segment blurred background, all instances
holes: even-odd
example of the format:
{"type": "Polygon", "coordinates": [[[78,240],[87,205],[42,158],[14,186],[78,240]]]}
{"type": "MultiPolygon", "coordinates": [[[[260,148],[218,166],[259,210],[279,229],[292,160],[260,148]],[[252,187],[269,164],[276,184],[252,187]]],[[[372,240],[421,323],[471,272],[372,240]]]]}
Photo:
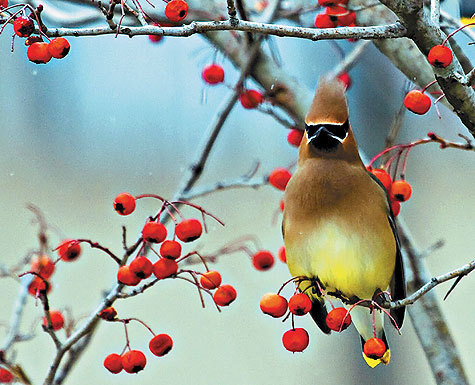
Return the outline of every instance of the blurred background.
{"type": "MultiPolygon", "coordinates": [[[[0,37],[1,68],[0,93],[0,188],[2,203],[0,214],[0,263],[11,267],[36,246],[37,227],[25,205],[32,202],[42,210],[48,222],[60,229],[61,234],[50,233],[52,245],[63,238],[89,238],[121,254],[121,225],[127,226],[129,243],[137,239],[146,217],[159,208],[154,200],[140,200],[136,212],[128,217],[117,216],[112,207],[113,198],[120,192],[155,193],[171,199],[195,152],[197,145],[221,103],[230,92],[225,86],[205,87],[200,76],[203,66],[212,63],[216,50],[200,37],[167,38],[155,45],[146,37],[103,37],[69,38],[72,48],[68,57],[39,66],[27,61],[24,44],[18,39],[12,54],[9,28],[0,37]]],[[[214,267],[222,273],[223,281],[236,287],[239,297],[219,314],[208,297],[203,310],[195,289],[184,281],[164,280],[140,296],[115,302],[120,317],[139,317],[157,333],[170,333],[175,343],[172,351],[161,359],[146,353],[148,361],[146,369],[136,375],[110,375],[101,365],[106,355],[121,352],[125,342],[122,325],[103,323],[68,379],[67,384],[153,384],[377,384],[433,384],[432,375],[408,317],[401,337],[388,326],[392,357],[389,367],[368,368],[362,358],[359,338],[353,327],[340,335],[324,336],[307,316],[296,320],[297,326],[308,329],[311,343],[303,353],[291,354],[282,347],[281,336],[291,325],[261,314],[258,301],[265,292],[276,291],[289,276],[286,265],[277,260],[275,266],[268,272],[255,271],[246,253],[221,256],[214,267]]],[[[402,215],[422,251],[440,239],[445,241],[445,246],[427,256],[427,264],[434,276],[451,270],[473,259],[474,175],[475,160],[472,153],[449,149],[442,151],[434,143],[415,148],[409,158],[407,179],[413,186],[413,198],[402,206],[402,215]]],[[[286,167],[296,160],[297,150],[286,142],[287,130],[263,112],[244,110],[238,103],[224,126],[198,186],[242,176],[258,160],[261,165],[257,175],[264,175],[276,167],[286,167]]],[[[371,45],[350,73],[353,83],[348,92],[351,120],[363,157],[367,160],[382,149],[387,131],[402,102],[406,79],[371,45]]],[[[209,233],[189,246],[188,250],[198,249],[206,256],[244,234],[257,236],[261,247],[275,253],[282,244],[278,208],[282,193],[267,185],[256,190],[243,189],[219,192],[193,201],[224,220],[226,227],[210,226],[209,233]]],[[[58,263],[50,296],[51,308],[70,309],[77,320],[90,314],[116,279],[117,265],[105,255],[86,246],[77,263],[58,263]]],[[[331,43],[274,38],[282,59],[283,68],[312,91],[321,75],[333,68],[341,60],[331,43]]],[[[470,379],[475,376],[473,319],[475,314],[469,299],[475,288],[475,278],[468,276],[441,306],[470,379]]],[[[17,360],[36,385],[43,381],[54,352],[54,344],[40,328],[41,305],[29,297],[22,332],[35,331],[36,339],[15,345],[17,360]]],[[[429,130],[451,140],[458,140],[457,133],[469,134],[457,117],[441,105],[441,120],[433,109],[423,117],[407,113],[397,143],[424,137],[429,130]]],[[[0,280],[0,340],[4,336],[19,284],[10,278],[0,280]]],[[[131,347],[148,351],[149,334],[141,325],[130,324],[131,347]]],[[[227,84],[233,85],[240,75],[220,54],[217,60],[225,69],[227,84]]],[[[434,289],[441,300],[449,287],[448,283],[434,289]]],[[[353,44],[345,41],[337,43],[344,51],[350,51],[353,44]]],[[[474,58],[473,47],[465,51],[474,58]]]]}

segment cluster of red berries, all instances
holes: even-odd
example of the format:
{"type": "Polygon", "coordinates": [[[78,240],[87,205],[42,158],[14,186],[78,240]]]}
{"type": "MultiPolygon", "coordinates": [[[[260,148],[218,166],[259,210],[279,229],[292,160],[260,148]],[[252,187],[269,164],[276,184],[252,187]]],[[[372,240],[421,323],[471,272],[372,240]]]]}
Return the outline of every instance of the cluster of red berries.
{"type": "Polygon", "coordinates": [[[48,62],[53,58],[60,59],[65,57],[70,52],[70,44],[64,37],[58,37],[52,40],[47,43],[43,42],[41,36],[31,36],[35,29],[35,25],[33,19],[27,16],[19,16],[14,19],[13,24],[13,28],[16,35],[23,38],[27,38],[24,44],[28,46],[27,52],[27,56],[29,60],[37,64],[44,64],[48,62]]]}
{"type": "MultiPolygon", "coordinates": [[[[142,230],[142,237],[143,241],[148,243],[150,247],[154,244],[161,244],[159,253],[155,253],[159,256],[158,262],[153,263],[146,257],[139,253],[135,259],[128,265],[122,265],[119,269],[117,275],[117,281],[129,286],[135,286],[139,284],[141,280],[149,278],[152,274],[158,279],[164,279],[176,275],[178,271],[178,262],[191,254],[182,256],[182,245],[175,239],[166,240],[167,234],[167,230],[165,226],[158,221],[148,221],[144,226],[142,230]]],[[[237,294],[235,289],[230,285],[221,285],[222,278],[219,272],[215,271],[207,271],[201,275],[200,282],[202,288],[209,290],[217,289],[213,296],[214,302],[220,306],[226,306],[235,300],[237,294]]],[[[175,230],[174,235],[181,241],[185,243],[189,243],[199,238],[202,234],[203,228],[201,222],[193,217],[189,219],[185,219],[175,225],[175,230]]],[[[113,205],[115,210],[121,215],[129,215],[135,210],[136,204],[135,198],[130,193],[121,193],[115,199],[113,205]]]]}
{"type": "MultiPolygon", "coordinates": [[[[0,368],[0,383],[9,383],[13,382],[14,378],[13,374],[8,370],[3,368],[0,368]]],[[[1,5],[1,0],[0,3],[1,5]]]]}
{"type": "Polygon", "coordinates": [[[388,193],[390,199],[392,211],[395,217],[400,213],[400,203],[407,201],[411,197],[412,191],[411,185],[403,179],[393,181],[391,177],[385,170],[381,169],[375,169],[369,168],[368,170],[375,176],[376,176],[381,183],[385,188],[388,193]]]}
{"type": "MultiPolygon", "coordinates": [[[[224,82],[225,74],[224,69],[219,65],[215,63],[205,66],[201,72],[201,76],[204,82],[210,85],[215,85],[224,82]]],[[[239,100],[242,106],[246,109],[254,109],[258,107],[264,100],[262,93],[256,90],[250,89],[244,89],[239,96],[239,100]]]]}
{"type": "Polygon", "coordinates": [[[340,26],[354,26],[356,21],[356,13],[346,8],[349,0],[318,0],[319,5],[325,7],[324,12],[316,15],[315,22],[315,28],[334,28],[340,26]]]}
{"type": "MultiPolygon", "coordinates": [[[[51,284],[49,280],[55,270],[55,262],[52,261],[48,255],[38,255],[31,260],[30,267],[31,272],[35,273],[35,276],[28,287],[28,291],[31,295],[36,297],[41,293],[48,293],[51,289],[51,284]]],[[[74,240],[66,239],[60,243],[60,244],[56,249],[59,255],[59,259],[68,262],[76,260],[81,255],[81,248],[80,243],[74,240]]]]}

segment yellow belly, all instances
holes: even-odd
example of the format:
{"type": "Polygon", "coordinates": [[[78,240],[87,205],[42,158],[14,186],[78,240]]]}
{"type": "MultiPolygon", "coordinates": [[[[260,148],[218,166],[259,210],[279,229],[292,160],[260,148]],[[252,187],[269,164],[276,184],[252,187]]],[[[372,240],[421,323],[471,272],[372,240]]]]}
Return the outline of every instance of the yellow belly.
{"type": "Polygon", "coordinates": [[[338,290],[348,297],[356,296],[362,299],[371,299],[376,289],[387,290],[394,270],[396,250],[395,240],[390,227],[382,229],[378,233],[370,232],[365,233],[356,229],[350,229],[343,225],[329,221],[319,226],[310,233],[300,233],[290,241],[286,240],[286,251],[288,268],[292,276],[318,277],[328,291],[334,291],[338,290]]]}

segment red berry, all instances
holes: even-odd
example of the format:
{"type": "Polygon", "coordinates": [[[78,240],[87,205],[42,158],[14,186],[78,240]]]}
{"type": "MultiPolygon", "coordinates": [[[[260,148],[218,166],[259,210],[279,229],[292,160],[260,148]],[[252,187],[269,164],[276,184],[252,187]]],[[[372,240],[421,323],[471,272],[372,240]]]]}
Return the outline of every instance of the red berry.
{"type": "MultiPolygon", "coordinates": [[[[60,329],[64,326],[64,318],[61,312],[56,310],[50,310],[50,316],[53,330],[56,331],[60,329]]],[[[43,326],[46,327],[48,326],[46,317],[43,317],[43,326]]]]}
{"type": "Polygon", "coordinates": [[[262,312],[271,316],[275,318],[278,318],[282,316],[286,313],[288,306],[287,300],[283,296],[273,293],[267,293],[261,298],[260,303],[260,308],[262,312]]]}
{"type": "Polygon", "coordinates": [[[280,260],[284,263],[286,263],[286,251],[285,246],[281,246],[278,250],[278,252],[277,252],[279,260],[280,260]]]}
{"type": "Polygon", "coordinates": [[[117,274],[117,278],[118,282],[129,286],[136,286],[141,280],[141,278],[139,277],[130,270],[129,266],[125,265],[120,267],[117,274]]]}
{"type": "Polygon", "coordinates": [[[0,8],[7,8],[8,6],[8,0],[0,0],[0,8]]]}
{"type": "Polygon", "coordinates": [[[344,307],[339,307],[331,310],[328,314],[326,318],[326,324],[331,330],[339,332],[345,330],[351,323],[351,316],[344,307]]]}
{"type": "Polygon", "coordinates": [[[48,49],[48,44],[44,42],[35,42],[28,47],[27,52],[27,56],[29,60],[37,64],[45,64],[50,61],[52,56],[48,49]]]}
{"type": "Polygon", "coordinates": [[[392,183],[391,188],[391,195],[398,201],[403,202],[407,201],[410,197],[412,193],[412,189],[410,184],[407,182],[403,180],[397,180],[392,183]]]}
{"type": "Polygon", "coordinates": [[[201,75],[203,80],[207,83],[212,85],[220,83],[224,81],[224,75],[225,77],[224,71],[222,67],[216,64],[213,64],[206,66],[202,71],[201,75]]]}
{"type": "Polygon", "coordinates": [[[185,1],[181,0],[172,0],[167,3],[165,10],[165,14],[168,19],[173,22],[180,22],[186,17],[188,13],[188,5],[185,1]]]}
{"type": "Polygon", "coordinates": [[[242,106],[246,109],[253,109],[255,108],[263,102],[263,98],[262,94],[258,91],[254,90],[245,90],[239,97],[240,102],[242,106]]]}
{"type": "Polygon", "coordinates": [[[22,16],[20,16],[15,19],[13,23],[13,26],[15,34],[20,37],[27,37],[31,35],[34,31],[35,27],[32,19],[28,17],[22,16]]]}
{"type": "Polygon", "coordinates": [[[299,147],[300,144],[304,133],[302,130],[295,129],[291,129],[288,134],[287,136],[287,140],[290,145],[297,147],[299,147]]]}
{"type": "Polygon", "coordinates": [[[104,361],[104,367],[112,373],[116,374],[121,372],[123,368],[122,361],[122,357],[118,354],[112,353],[107,356],[104,361]]]}
{"type": "Polygon", "coordinates": [[[351,77],[350,76],[346,71],[342,71],[337,77],[337,79],[341,81],[344,84],[345,88],[345,89],[349,89],[351,87],[352,83],[351,77]]]}
{"type": "Polygon", "coordinates": [[[384,356],[385,352],[387,351],[385,343],[380,339],[375,337],[366,341],[363,348],[364,354],[368,357],[374,359],[378,359],[384,356]]]}
{"type": "Polygon", "coordinates": [[[404,100],[404,104],[407,109],[416,114],[423,115],[429,110],[431,105],[431,101],[430,97],[418,90],[410,90],[406,95],[404,100]]]}
{"type": "Polygon", "coordinates": [[[59,255],[61,259],[67,262],[70,262],[75,260],[80,256],[81,252],[81,248],[80,243],[75,240],[66,239],[57,248],[58,255],[59,255]]]}
{"type": "Polygon", "coordinates": [[[354,26],[356,22],[356,13],[352,11],[348,11],[345,15],[339,16],[337,18],[337,25],[340,26],[354,26]]]}
{"type": "Polygon", "coordinates": [[[200,283],[203,288],[209,289],[211,290],[217,288],[221,284],[222,280],[222,278],[219,272],[215,271],[209,271],[201,275],[200,279],[200,283]]]}
{"type": "Polygon", "coordinates": [[[152,243],[160,243],[164,241],[167,235],[167,231],[165,226],[159,222],[154,222],[150,221],[152,222],[147,222],[144,226],[142,230],[142,236],[145,241],[152,243]]]}
{"type": "Polygon", "coordinates": [[[137,350],[130,350],[122,355],[122,360],[121,358],[123,369],[128,373],[136,373],[144,369],[146,365],[146,357],[141,351],[137,350]]]}
{"type": "Polygon", "coordinates": [[[167,334],[158,334],[151,339],[149,343],[149,348],[151,352],[155,355],[160,357],[165,355],[172,349],[173,345],[173,341],[171,337],[167,334]]]}
{"type": "Polygon", "coordinates": [[[283,345],[288,351],[295,352],[300,352],[304,350],[308,346],[309,342],[309,338],[308,334],[306,330],[302,328],[294,328],[296,329],[291,329],[285,332],[282,338],[283,345]]]}
{"type": "Polygon", "coordinates": [[[53,58],[59,59],[63,58],[69,53],[70,49],[70,45],[68,41],[64,38],[62,37],[57,37],[48,43],[48,49],[53,58]]]}
{"type": "Polygon", "coordinates": [[[440,68],[444,68],[451,64],[453,58],[453,54],[451,50],[447,46],[443,45],[436,45],[430,49],[428,56],[429,63],[435,67],[440,68]]]}
{"type": "Polygon", "coordinates": [[[114,307],[107,307],[100,312],[99,315],[100,318],[107,321],[111,321],[115,319],[117,315],[117,312],[114,307]]]}
{"type": "Polygon", "coordinates": [[[286,187],[288,182],[290,179],[292,175],[291,174],[287,169],[283,168],[276,168],[270,173],[269,178],[269,183],[276,188],[283,191],[286,187]]]}
{"type": "Polygon", "coordinates": [[[28,287],[28,291],[31,295],[36,297],[37,295],[42,294],[48,293],[51,289],[51,284],[47,281],[45,282],[44,280],[37,276],[35,276],[35,277],[31,282],[28,287]]]}
{"type": "Polygon", "coordinates": [[[299,293],[294,295],[290,298],[288,305],[289,309],[289,310],[292,314],[300,316],[307,314],[311,309],[312,307],[312,303],[308,296],[304,293],[299,293]]]}
{"type": "Polygon", "coordinates": [[[314,23],[315,27],[324,29],[325,28],[334,28],[337,26],[337,22],[336,17],[331,17],[330,15],[322,13],[323,14],[317,14],[314,23]]]}
{"type": "Polygon", "coordinates": [[[128,193],[122,193],[118,195],[117,195],[114,201],[113,206],[115,210],[116,211],[121,215],[129,215],[135,210],[136,204],[135,198],[130,194],[128,193]]]}
{"type": "Polygon", "coordinates": [[[281,212],[282,212],[284,211],[285,203],[283,199],[281,199],[279,206],[281,212]]]}
{"type": "Polygon", "coordinates": [[[149,277],[152,273],[153,269],[153,265],[150,261],[149,259],[144,256],[138,256],[130,263],[129,268],[131,272],[141,279],[145,279],[149,277]]]}
{"type": "Polygon", "coordinates": [[[12,382],[14,377],[13,376],[11,372],[6,369],[2,368],[0,368],[0,383],[8,383],[12,382]]]}
{"type": "Polygon", "coordinates": [[[154,265],[153,263],[153,274],[159,279],[163,279],[171,276],[177,273],[178,269],[178,265],[176,261],[171,259],[164,258],[160,258],[154,265]]]}
{"type": "Polygon", "coordinates": [[[237,295],[236,291],[233,286],[229,285],[221,285],[215,292],[213,296],[213,298],[216,304],[220,306],[227,306],[231,303],[236,299],[237,295]]]}
{"type": "Polygon", "coordinates": [[[160,249],[160,255],[165,258],[173,259],[177,259],[181,254],[182,247],[180,243],[176,241],[172,240],[166,240],[161,244],[160,249]]]}
{"type": "Polygon", "coordinates": [[[381,169],[373,169],[371,172],[383,185],[387,191],[389,194],[389,192],[391,188],[392,181],[390,176],[385,170],[381,169]]]}
{"type": "Polygon", "coordinates": [[[36,257],[31,261],[31,265],[30,267],[31,271],[38,273],[42,277],[46,279],[48,279],[53,273],[55,269],[55,265],[51,260],[48,255],[40,255],[36,257]]]}
{"type": "Polygon", "coordinates": [[[186,242],[191,242],[197,239],[201,236],[202,232],[202,226],[199,220],[192,218],[181,221],[181,222],[176,225],[175,230],[176,235],[181,241],[186,242]]]}
{"type": "Polygon", "coordinates": [[[252,262],[254,266],[257,270],[264,271],[270,269],[274,264],[274,256],[268,251],[262,250],[255,253],[252,257],[252,262]]]}
{"type": "Polygon", "coordinates": [[[400,213],[400,209],[401,207],[400,202],[396,200],[392,200],[391,203],[391,209],[395,218],[400,213]]]}

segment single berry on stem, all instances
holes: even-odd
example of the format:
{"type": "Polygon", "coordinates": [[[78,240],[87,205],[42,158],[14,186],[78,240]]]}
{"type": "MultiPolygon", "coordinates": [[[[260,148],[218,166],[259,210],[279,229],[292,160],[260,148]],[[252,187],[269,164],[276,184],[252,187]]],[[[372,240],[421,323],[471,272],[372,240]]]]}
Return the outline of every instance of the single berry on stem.
{"type": "Polygon", "coordinates": [[[24,16],[20,16],[15,19],[13,23],[13,26],[15,34],[20,37],[27,37],[31,35],[34,31],[35,27],[32,19],[28,17],[24,16]]]}
{"type": "Polygon", "coordinates": [[[106,369],[112,373],[116,374],[121,372],[123,368],[122,361],[122,357],[118,354],[113,353],[108,355],[105,359],[103,364],[106,369]]]}
{"type": "Polygon", "coordinates": [[[149,348],[151,352],[155,355],[160,357],[165,355],[172,349],[173,345],[173,341],[171,337],[167,334],[158,334],[151,339],[149,343],[149,348]]]}
{"type": "Polygon", "coordinates": [[[340,332],[348,328],[351,323],[351,316],[345,308],[341,307],[338,307],[331,310],[328,314],[326,318],[326,323],[329,328],[334,331],[340,332]]]}
{"type": "MultiPolygon", "coordinates": [[[[50,310],[50,316],[52,325],[52,329],[55,331],[60,330],[64,325],[64,318],[61,312],[57,310],[50,310]]],[[[42,322],[44,327],[47,327],[48,325],[46,317],[43,317],[42,322]]]]}
{"type": "Polygon", "coordinates": [[[436,45],[430,49],[428,56],[428,60],[431,65],[438,68],[444,68],[448,66],[452,62],[453,58],[453,54],[450,48],[444,45],[436,45]]]}
{"type": "Polygon", "coordinates": [[[37,276],[35,276],[31,282],[28,287],[28,291],[30,295],[35,296],[39,294],[45,293],[49,293],[51,289],[51,284],[47,281],[45,282],[44,280],[37,276]]]}
{"type": "Polygon", "coordinates": [[[128,373],[136,373],[144,369],[146,365],[146,357],[141,351],[137,350],[130,350],[122,355],[122,361],[123,369],[128,373]]]}
{"type": "Polygon", "coordinates": [[[410,197],[412,193],[412,189],[410,184],[404,180],[397,180],[392,183],[391,188],[391,194],[396,200],[400,202],[404,202],[408,200],[410,197]]]}
{"type": "Polygon", "coordinates": [[[430,97],[418,90],[410,90],[406,95],[404,100],[404,104],[407,109],[416,114],[422,115],[426,113],[430,109],[431,101],[430,97]]]}
{"type": "Polygon", "coordinates": [[[129,268],[131,272],[141,279],[145,279],[147,278],[152,274],[153,270],[153,265],[149,259],[144,256],[138,256],[130,263],[129,268]]]}
{"type": "Polygon", "coordinates": [[[254,266],[257,270],[264,271],[270,269],[274,264],[274,256],[268,251],[264,250],[260,250],[252,256],[252,262],[254,266]]]}
{"type": "Polygon", "coordinates": [[[288,351],[295,352],[300,352],[304,350],[308,346],[309,342],[309,338],[308,334],[306,330],[302,328],[295,328],[289,330],[285,332],[282,338],[283,345],[288,351]]]}
{"type": "Polygon", "coordinates": [[[180,257],[182,248],[181,244],[179,242],[172,240],[166,240],[161,244],[160,249],[160,255],[165,258],[174,259],[176,259],[180,257]]]}
{"type": "Polygon", "coordinates": [[[48,279],[53,273],[55,269],[55,265],[49,257],[48,255],[39,255],[34,258],[31,262],[31,263],[30,267],[31,271],[38,273],[40,275],[45,279],[48,279]]]}
{"type": "Polygon", "coordinates": [[[254,90],[245,90],[239,97],[240,102],[242,106],[246,109],[253,109],[257,107],[263,102],[263,98],[262,94],[258,91],[254,90]]]}
{"type": "Polygon", "coordinates": [[[374,359],[378,359],[384,356],[385,352],[387,351],[385,343],[380,339],[375,337],[366,341],[363,348],[364,354],[368,357],[374,359]]]}
{"type": "Polygon", "coordinates": [[[178,238],[179,239],[184,242],[191,242],[197,239],[201,236],[202,232],[202,226],[199,220],[192,218],[186,219],[177,224],[175,228],[175,233],[178,238]]]}
{"type": "Polygon", "coordinates": [[[291,174],[286,168],[275,168],[269,175],[269,183],[274,187],[280,190],[284,191],[292,175],[291,174]]]}
{"type": "Polygon", "coordinates": [[[159,222],[154,222],[150,221],[152,222],[147,222],[144,226],[142,230],[142,236],[145,241],[152,243],[160,243],[164,241],[167,235],[167,231],[165,226],[159,222]]]}
{"type": "Polygon", "coordinates": [[[48,44],[44,42],[36,42],[28,46],[27,52],[27,56],[29,60],[37,64],[45,64],[51,60],[52,56],[48,49],[48,44]]]}
{"type": "Polygon", "coordinates": [[[80,243],[75,240],[67,239],[62,242],[57,248],[57,250],[58,254],[63,261],[70,262],[75,260],[80,256],[81,252],[81,248],[80,243]]]}
{"type": "Polygon", "coordinates": [[[203,68],[201,75],[203,80],[207,83],[211,85],[219,84],[220,83],[224,81],[224,78],[225,74],[223,68],[219,65],[215,64],[211,64],[203,68]]]}
{"type": "Polygon", "coordinates": [[[261,298],[260,303],[260,308],[262,312],[271,316],[275,318],[278,318],[282,316],[287,312],[288,304],[287,300],[282,296],[275,293],[267,293],[261,298]]]}
{"type": "Polygon", "coordinates": [[[288,307],[290,312],[295,315],[301,316],[306,314],[310,311],[312,307],[312,303],[309,297],[304,293],[297,293],[291,297],[288,303],[288,307]]]}
{"type": "Polygon", "coordinates": [[[70,49],[70,45],[68,41],[64,38],[62,37],[57,37],[48,43],[48,49],[53,58],[59,59],[63,58],[69,53],[70,49]]]}
{"type": "Polygon", "coordinates": [[[130,270],[129,266],[125,265],[119,268],[117,275],[117,281],[120,283],[130,286],[136,286],[141,280],[141,278],[139,277],[130,270]]]}
{"type": "Polygon", "coordinates": [[[229,285],[221,285],[216,291],[213,296],[213,298],[216,304],[220,306],[227,306],[235,300],[237,296],[237,293],[233,286],[229,285]]]}
{"type": "Polygon", "coordinates": [[[172,0],[167,3],[165,10],[165,15],[170,21],[175,22],[179,22],[186,18],[186,17],[188,13],[188,5],[185,1],[181,0],[172,0]]]}
{"type": "Polygon", "coordinates": [[[370,171],[381,183],[387,191],[389,194],[391,188],[392,180],[390,176],[385,170],[381,169],[374,169],[370,171]]]}
{"type": "Polygon", "coordinates": [[[297,147],[299,147],[304,134],[305,133],[301,130],[295,129],[291,129],[288,134],[287,136],[287,140],[290,145],[297,147]]]}
{"type": "Polygon", "coordinates": [[[202,274],[200,278],[200,283],[202,287],[211,290],[217,288],[221,284],[222,280],[221,274],[219,272],[215,271],[212,270],[202,274]]]}
{"type": "Polygon", "coordinates": [[[113,206],[115,211],[121,215],[129,215],[135,210],[136,204],[135,198],[130,194],[128,193],[122,193],[118,195],[117,195],[114,201],[113,206]]]}

